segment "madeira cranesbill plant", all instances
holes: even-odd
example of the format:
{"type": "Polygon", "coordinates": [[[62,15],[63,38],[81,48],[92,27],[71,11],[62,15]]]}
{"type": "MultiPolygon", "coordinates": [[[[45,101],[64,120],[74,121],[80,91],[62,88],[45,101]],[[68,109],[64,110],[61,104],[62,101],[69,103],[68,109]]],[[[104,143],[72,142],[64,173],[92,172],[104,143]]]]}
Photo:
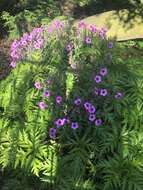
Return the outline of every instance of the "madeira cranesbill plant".
{"type": "Polygon", "coordinates": [[[11,45],[10,51],[11,61],[10,66],[12,69],[11,73],[6,80],[1,82],[1,95],[0,104],[1,108],[0,131],[0,163],[2,167],[20,168],[29,174],[38,176],[41,180],[49,183],[49,189],[75,190],[76,189],[97,189],[102,190],[123,189],[134,190],[143,188],[142,174],[143,175],[141,158],[143,158],[142,149],[139,156],[134,149],[136,146],[142,147],[142,130],[141,130],[143,110],[142,101],[143,87],[140,73],[129,64],[116,59],[115,51],[117,46],[116,42],[106,38],[107,28],[97,28],[96,25],[89,25],[81,21],[77,27],[70,27],[66,21],[55,20],[50,24],[34,29],[29,33],[24,34],[20,39],[14,41],[11,45]]]}

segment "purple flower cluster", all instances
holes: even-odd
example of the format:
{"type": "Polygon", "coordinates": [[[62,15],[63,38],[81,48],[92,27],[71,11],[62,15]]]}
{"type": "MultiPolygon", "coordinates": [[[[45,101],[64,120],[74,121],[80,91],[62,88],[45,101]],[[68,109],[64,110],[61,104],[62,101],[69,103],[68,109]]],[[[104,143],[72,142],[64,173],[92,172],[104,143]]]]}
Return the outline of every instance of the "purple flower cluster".
{"type": "Polygon", "coordinates": [[[85,110],[89,113],[92,114],[96,112],[96,108],[89,102],[85,102],[84,105],[85,110]]]}
{"type": "Polygon", "coordinates": [[[107,29],[105,28],[101,28],[98,30],[98,34],[101,39],[105,39],[106,37],[107,29]]]}
{"type": "MultiPolygon", "coordinates": [[[[59,119],[55,121],[55,124],[57,128],[59,128],[65,125],[65,124],[69,124],[70,123],[69,119],[65,118],[61,119],[59,119]]],[[[50,128],[49,133],[49,135],[51,139],[55,139],[56,137],[57,129],[55,128],[50,128]]],[[[72,122],[71,124],[71,128],[75,130],[75,129],[79,128],[79,126],[77,122],[72,122]]]]}
{"type": "Polygon", "coordinates": [[[64,25],[65,25],[64,21],[56,20],[53,22],[53,28],[55,25],[55,29],[59,29],[57,30],[61,29],[64,29],[64,25]]]}
{"type": "Polygon", "coordinates": [[[98,27],[94,24],[89,24],[89,25],[82,20],[78,23],[77,29],[78,27],[78,31],[82,30],[86,30],[86,29],[92,33],[93,34],[94,34],[98,33],[100,37],[104,39],[106,37],[107,29],[104,27],[100,28],[96,28],[98,27]]]}
{"type": "Polygon", "coordinates": [[[51,24],[47,26],[48,25],[45,25],[45,29],[47,30],[44,30],[49,32],[47,33],[51,35],[52,34],[56,34],[55,30],[56,31],[62,30],[63,31],[65,27],[65,21],[55,20],[52,22],[51,23],[51,24]]]}
{"type": "MultiPolygon", "coordinates": [[[[108,71],[106,67],[104,67],[100,69],[99,74],[97,74],[94,78],[94,79],[97,84],[102,82],[102,77],[106,76],[108,73],[108,71]]],[[[99,95],[104,97],[108,95],[108,90],[105,88],[99,88],[95,87],[94,93],[97,97],[99,95]]],[[[114,95],[115,99],[121,99],[123,97],[123,93],[122,92],[118,92],[114,95]]]]}
{"type": "Polygon", "coordinates": [[[93,105],[89,102],[85,102],[84,105],[85,110],[87,111],[89,115],[88,120],[89,118],[89,121],[93,122],[95,120],[96,116],[95,117],[96,108],[93,106],[95,105],[93,105]]]}
{"type": "MultiPolygon", "coordinates": [[[[46,44],[44,36],[45,30],[45,28],[48,33],[48,37],[50,36],[49,34],[53,34],[59,35],[58,30],[63,30],[64,28],[64,23],[58,20],[51,22],[50,26],[45,26],[33,29],[32,32],[24,34],[19,40],[15,40],[12,44],[10,53],[11,57],[11,61],[10,66],[14,68],[16,67],[18,61],[19,61],[24,57],[27,55],[27,50],[35,50],[33,51],[41,50],[45,45],[46,44]]],[[[97,107],[92,104],[92,103],[87,101],[83,103],[83,99],[81,97],[77,97],[73,102],[73,105],[74,109],[77,109],[75,113],[76,113],[76,117],[78,117],[78,110],[80,114],[80,108],[84,108],[82,111],[87,114],[88,121],[96,126],[101,126],[103,123],[102,117],[98,116],[98,112],[97,107]]],[[[95,34],[99,35],[100,39],[105,39],[107,31],[107,30],[108,29],[104,28],[97,29],[96,25],[88,25],[81,21],[78,25],[78,32],[80,37],[82,37],[82,42],[87,44],[88,45],[92,44],[93,40],[92,36],[95,34]],[[87,35],[85,36],[80,35],[80,30],[82,33],[84,29],[88,29],[87,35]]],[[[56,118],[54,122],[55,127],[49,129],[49,134],[50,138],[55,139],[59,128],[61,128],[66,125],[69,125],[73,130],[78,129],[80,125],[74,117],[74,119],[67,114],[67,116],[59,117],[61,118],[56,118]]],[[[102,82],[104,79],[107,74],[108,76],[108,70],[106,67],[102,67],[99,71],[94,77],[94,81],[96,82],[97,86],[95,89],[94,93],[99,96],[104,97],[106,97],[109,93],[109,91],[104,87],[103,86],[99,88],[98,87],[102,82]]],[[[45,110],[48,106],[47,103],[50,99],[52,95],[50,90],[46,86],[46,89],[44,84],[39,81],[35,81],[34,86],[38,91],[42,89],[43,91],[42,100],[38,102],[38,106],[41,110],[45,110]]],[[[70,52],[75,48],[74,43],[69,41],[65,47],[66,51],[70,52]]],[[[63,97],[59,95],[58,95],[54,97],[56,105],[58,105],[64,104],[63,103],[63,97]]],[[[115,99],[120,99],[124,96],[122,92],[117,92],[114,96],[115,99]]],[[[113,49],[113,42],[109,42],[107,45],[109,49],[113,49]]],[[[51,80],[47,80],[45,85],[49,85],[51,84],[51,80]]],[[[56,106],[58,107],[58,109],[62,107],[60,106],[56,106]]]]}
{"type": "MultiPolygon", "coordinates": [[[[102,125],[102,120],[98,118],[96,118],[96,110],[95,106],[91,103],[89,102],[85,102],[83,105],[85,109],[87,114],[88,114],[88,120],[93,123],[93,121],[95,125],[98,126],[102,125]]],[[[77,121],[70,121],[70,119],[66,117],[62,118],[60,118],[56,120],[55,120],[54,124],[55,124],[57,129],[58,128],[65,126],[63,125],[67,125],[70,124],[70,127],[75,130],[76,129],[80,128],[79,127],[79,125],[77,121]]],[[[75,99],[74,104],[76,106],[82,105],[80,104],[82,103],[80,98],[76,98],[78,99],[75,99]]]]}
{"type": "Polygon", "coordinates": [[[14,68],[16,67],[17,62],[21,60],[24,56],[25,57],[29,49],[30,50],[36,49],[40,49],[42,48],[44,44],[43,33],[43,28],[41,27],[37,28],[34,28],[30,33],[26,33],[18,40],[14,40],[12,44],[11,43],[10,53],[11,61],[10,66],[14,68]]]}
{"type": "Polygon", "coordinates": [[[20,59],[21,55],[20,46],[20,42],[18,40],[14,40],[12,44],[11,43],[10,53],[11,61],[10,66],[14,68],[15,68],[18,60],[20,59]]]}
{"type": "Polygon", "coordinates": [[[66,118],[61,119],[60,117],[59,119],[55,121],[55,124],[57,128],[58,128],[65,125],[66,122],[66,118]]]}
{"type": "MultiPolygon", "coordinates": [[[[42,90],[40,89],[44,88],[44,84],[40,83],[42,82],[37,81],[34,83],[34,87],[38,90],[42,90]]],[[[52,95],[51,94],[50,90],[46,90],[48,89],[44,90],[43,94],[43,98],[48,98],[52,95]]],[[[44,101],[40,101],[38,105],[41,110],[44,110],[47,106],[44,101]]],[[[62,96],[56,96],[55,100],[58,105],[60,105],[62,102],[62,96]]],[[[48,80],[48,85],[52,84],[51,83],[51,80],[48,80]]],[[[47,81],[46,82],[47,84],[47,81]]]]}
{"type": "Polygon", "coordinates": [[[97,97],[99,95],[104,97],[108,95],[108,90],[106,89],[100,89],[96,87],[94,91],[94,93],[97,97]]]}
{"type": "Polygon", "coordinates": [[[97,28],[96,25],[92,24],[91,26],[90,24],[88,28],[92,33],[96,33],[97,32],[97,28]]]}
{"type": "Polygon", "coordinates": [[[100,74],[101,75],[97,74],[94,78],[95,82],[97,83],[101,83],[102,81],[102,77],[106,76],[108,73],[108,71],[106,67],[105,68],[101,68],[99,72],[100,74]]]}
{"type": "Polygon", "coordinates": [[[65,24],[63,21],[55,20],[56,21],[52,22],[50,26],[47,25],[35,28],[29,33],[25,33],[19,40],[14,40],[11,45],[10,52],[11,61],[10,66],[13,68],[15,68],[17,64],[17,62],[21,60],[27,56],[29,56],[29,53],[32,53],[32,51],[39,50],[43,49],[47,41],[46,40],[44,36],[46,34],[47,36],[46,32],[49,32],[47,33],[53,35],[55,30],[63,29],[65,24]]]}
{"type": "MultiPolygon", "coordinates": [[[[38,90],[44,89],[44,84],[40,83],[42,82],[37,81],[34,83],[34,87],[38,90]]],[[[45,110],[47,107],[46,103],[44,103],[46,102],[42,100],[38,103],[38,107],[42,110],[45,110]]],[[[43,98],[49,98],[51,94],[50,95],[50,90],[44,90],[43,94],[43,98]]]]}
{"type": "MultiPolygon", "coordinates": [[[[99,74],[97,74],[94,78],[95,82],[98,84],[102,82],[104,76],[105,77],[108,73],[108,71],[106,67],[104,67],[100,69],[99,74]]],[[[106,96],[108,93],[107,89],[103,88],[105,89],[100,89],[96,87],[95,88],[94,93],[95,95],[106,96]]]]}
{"type": "Polygon", "coordinates": [[[90,33],[92,37],[94,35],[97,34],[101,39],[105,39],[106,37],[107,32],[107,28],[104,27],[100,28],[96,28],[98,27],[94,24],[87,24],[82,20],[78,23],[77,30],[77,36],[80,40],[80,37],[82,40],[83,36],[83,31],[87,31],[88,36],[85,37],[84,42],[89,45],[90,44],[92,43],[92,38],[91,36],[90,38],[90,33]]]}
{"type": "MultiPolygon", "coordinates": [[[[60,118],[55,121],[54,124],[55,124],[57,128],[59,128],[67,124],[70,124],[70,126],[72,129],[76,129],[80,127],[79,126],[77,122],[75,122],[69,121],[71,120],[67,117],[63,117],[65,118],[60,118]]],[[[82,103],[80,98],[78,98],[74,100],[74,105],[77,106],[81,105],[81,103],[82,103]]],[[[61,104],[62,98],[61,96],[57,96],[56,98],[56,102],[59,104],[60,102],[61,104]]]]}
{"type": "Polygon", "coordinates": [[[84,105],[84,107],[89,114],[88,119],[89,121],[93,123],[94,121],[95,123],[96,126],[100,126],[102,124],[102,120],[100,119],[96,119],[96,108],[89,102],[85,102],[84,105]]]}
{"type": "MultiPolygon", "coordinates": [[[[11,61],[10,66],[13,68],[15,68],[18,62],[27,56],[29,56],[30,55],[28,54],[33,52],[31,51],[40,50],[44,48],[47,41],[45,37],[45,33],[47,38],[47,36],[46,32],[48,32],[48,37],[53,34],[55,35],[59,33],[54,31],[63,30],[65,27],[65,21],[55,20],[50,25],[46,25],[39,27],[33,29],[30,33],[26,33],[18,40],[14,40],[12,44],[11,43],[10,53],[11,61]]],[[[98,32],[101,37],[104,38],[107,31],[105,28],[97,29],[96,25],[92,24],[93,25],[87,25],[84,21],[80,21],[77,28],[77,31],[79,34],[80,37],[80,30],[87,29],[92,33],[94,34],[98,32]]],[[[90,36],[86,36],[85,39],[84,38],[86,44],[90,44],[92,43],[92,39],[90,36]]],[[[70,43],[66,45],[66,49],[68,53],[69,52],[73,49],[73,44],[70,43]]],[[[109,45],[109,48],[111,48],[111,42],[109,45]]]]}
{"type": "Polygon", "coordinates": [[[78,29],[86,29],[87,25],[84,21],[80,21],[78,25],[78,29]]]}

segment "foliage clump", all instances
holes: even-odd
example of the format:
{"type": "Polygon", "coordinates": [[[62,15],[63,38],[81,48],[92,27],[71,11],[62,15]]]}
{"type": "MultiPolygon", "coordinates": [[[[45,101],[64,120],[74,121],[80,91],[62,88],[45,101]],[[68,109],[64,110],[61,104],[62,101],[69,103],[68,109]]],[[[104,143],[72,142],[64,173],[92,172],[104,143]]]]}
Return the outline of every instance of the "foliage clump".
{"type": "Polygon", "coordinates": [[[90,190],[96,189],[103,190],[141,190],[143,186],[142,178],[143,174],[142,168],[143,164],[142,160],[143,156],[142,148],[143,98],[143,85],[142,74],[140,71],[141,66],[130,64],[126,60],[116,59],[116,53],[117,45],[115,41],[106,38],[107,29],[103,28],[98,28],[94,25],[88,25],[81,21],[77,28],[71,28],[67,23],[56,20],[49,25],[45,25],[41,27],[33,29],[32,32],[24,34],[20,39],[13,42],[10,49],[11,61],[10,65],[13,69],[11,73],[6,80],[1,82],[0,103],[1,110],[0,129],[0,163],[3,168],[9,167],[23,170],[28,174],[35,175],[42,181],[48,184],[49,189],[74,190],[90,190]]]}
{"type": "Polygon", "coordinates": [[[24,33],[28,32],[32,30],[32,28],[36,27],[42,24],[49,23],[50,20],[61,15],[61,13],[60,2],[56,0],[42,0],[44,1],[38,0],[19,0],[21,1],[13,0],[10,1],[6,0],[2,1],[0,4],[0,24],[2,28],[3,33],[5,36],[5,33],[8,34],[9,39],[14,39],[20,37],[24,33]]]}

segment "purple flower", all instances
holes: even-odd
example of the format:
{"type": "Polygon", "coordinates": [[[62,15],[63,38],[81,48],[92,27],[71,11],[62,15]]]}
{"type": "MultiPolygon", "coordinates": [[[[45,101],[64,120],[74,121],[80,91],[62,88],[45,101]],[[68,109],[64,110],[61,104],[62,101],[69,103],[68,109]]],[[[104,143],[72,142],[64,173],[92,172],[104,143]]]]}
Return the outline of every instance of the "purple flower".
{"type": "Polygon", "coordinates": [[[108,94],[107,89],[101,89],[100,92],[101,97],[102,96],[106,96],[108,94]]]}
{"type": "Polygon", "coordinates": [[[98,33],[102,40],[103,39],[106,37],[106,32],[108,32],[104,29],[102,28],[98,30],[98,33]]]}
{"type": "Polygon", "coordinates": [[[111,49],[113,48],[113,42],[109,42],[108,44],[108,48],[111,49]]]}
{"type": "Polygon", "coordinates": [[[108,71],[107,68],[102,68],[100,71],[100,75],[104,76],[107,75],[108,71]]]}
{"type": "Polygon", "coordinates": [[[71,127],[73,129],[77,129],[79,126],[77,122],[72,122],[71,127]]]}
{"type": "Polygon", "coordinates": [[[37,43],[34,43],[34,48],[37,49],[41,49],[41,45],[37,43]]]}
{"type": "Polygon", "coordinates": [[[57,128],[64,125],[66,121],[66,119],[64,117],[63,119],[59,119],[55,121],[55,123],[57,127],[57,128]]]}
{"type": "Polygon", "coordinates": [[[117,99],[121,99],[123,97],[123,93],[119,92],[118,91],[115,95],[116,100],[117,99]]]}
{"type": "Polygon", "coordinates": [[[100,89],[96,88],[95,89],[94,91],[95,95],[99,95],[100,89]]]}
{"type": "Polygon", "coordinates": [[[68,124],[70,123],[70,119],[68,117],[66,120],[67,125],[68,124]]]}
{"type": "Polygon", "coordinates": [[[90,37],[86,37],[85,40],[86,44],[91,44],[92,41],[90,37]]]}
{"type": "Polygon", "coordinates": [[[97,31],[96,25],[92,24],[94,25],[90,25],[89,28],[89,29],[92,33],[96,33],[97,31]]]}
{"type": "Polygon", "coordinates": [[[102,120],[100,119],[96,119],[95,121],[95,125],[98,126],[100,126],[102,124],[102,120]]]}
{"type": "Polygon", "coordinates": [[[88,110],[89,113],[95,113],[96,111],[95,107],[92,105],[91,104],[88,110]]]}
{"type": "Polygon", "coordinates": [[[104,27],[103,26],[100,30],[104,32],[105,33],[107,33],[108,29],[104,27]]]}
{"type": "Polygon", "coordinates": [[[78,28],[85,29],[87,25],[86,24],[84,21],[80,21],[78,25],[78,28]]]}
{"type": "Polygon", "coordinates": [[[85,102],[84,105],[84,107],[86,110],[87,111],[90,113],[95,113],[96,109],[95,108],[91,103],[87,102],[85,102]]]}
{"type": "Polygon", "coordinates": [[[20,43],[22,46],[26,46],[27,45],[27,41],[23,39],[21,39],[20,43]]]}
{"type": "Polygon", "coordinates": [[[14,40],[11,45],[12,50],[13,49],[17,48],[19,44],[17,40],[14,40]]]}
{"type": "Polygon", "coordinates": [[[63,124],[64,126],[67,122],[68,124],[68,120],[65,118],[62,119],[63,124]]]}
{"type": "Polygon", "coordinates": [[[35,82],[34,85],[36,89],[41,89],[42,87],[40,82],[35,82]]]}
{"type": "Polygon", "coordinates": [[[16,62],[14,61],[13,60],[10,64],[11,67],[14,68],[16,67],[16,62]]]}
{"type": "Polygon", "coordinates": [[[89,121],[93,122],[96,118],[95,114],[90,114],[89,117],[89,121]]]}
{"type": "Polygon", "coordinates": [[[74,102],[75,105],[79,106],[81,103],[81,99],[79,98],[77,98],[74,102]]]}
{"type": "Polygon", "coordinates": [[[11,52],[10,55],[13,59],[19,59],[20,57],[17,52],[17,50],[16,52],[15,50],[11,52]]]}
{"type": "Polygon", "coordinates": [[[61,104],[62,100],[62,97],[61,96],[57,96],[56,98],[56,102],[57,104],[61,104]]]}
{"type": "Polygon", "coordinates": [[[56,27],[56,29],[59,29],[62,25],[61,21],[60,20],[56,20],[54,23],[56,27]]]}
{"type": "Polygon", "coordinates": [[[87,110],[90,108],[91,104],[92,103],[86,102],[84,104],[84,108],[87,110]]]}
{"type": "Polygon", "coordinates": [[[46,81],[46,82],[49,86],[52,82],[50,79],[46,81]]]}
{"type": "Polygon", "coordinates": [[[72,49],[74,47],[70,44],[69,43],[66,47],[66,49],[69,53],[72,49]]]}
{"type": "Polygon", "coordinates": [[[28,42],[31,42],[33,38],[32,34],[31,34],[29,35],[28,36],[28,40],[27,38],[28,42]]]}
{"type": "Polygon", "coordinates": [[[38,34],[42,33],[43,29],[44,28],[40,27],[38,28],[34,28],[32,32],[38,34]]]}
{"type": "Polygon", "coordinates": [[[48,29],[48,33],[50,34],[53,33],[54,30],[52,26],[51,25],[48,29]]]}
{"type": "Polygon", "coordinates": [[[48,90],[47,89],[44,93],[45,98],[46,97],[50,97],[50,91],[48,90]]]}
{"type": "Polygon", "coordinates": [[[57,130],[54,128],[50,128],[49,130],[49,134],[50,138],[55,139],[56,137],[57,130]]]}
{"type": "Polygon", "coordinates": [[[94,79],[96,83],[100,83],[102,80],[101,76],[100,75],[96,75],[94,79]]]}
{"type": "Polygon", "coordinates": [[[107,29],[108,28],[102,27],[103,28],[99,29],[99,36],[103,39],[106,37],[107,29]]]}
{"type": "Polygon", "coordinates": [[[44,42],[45,41],[41,38],[39,38],[38,40],[37,38],[37,43],[42,46],[44,42]]]}
{"type": "Polygon", "coordinates": [[[47,106],[42,100],[41,103],[40,101],[38,105],[41,110],[44,110],[47,106]]]}

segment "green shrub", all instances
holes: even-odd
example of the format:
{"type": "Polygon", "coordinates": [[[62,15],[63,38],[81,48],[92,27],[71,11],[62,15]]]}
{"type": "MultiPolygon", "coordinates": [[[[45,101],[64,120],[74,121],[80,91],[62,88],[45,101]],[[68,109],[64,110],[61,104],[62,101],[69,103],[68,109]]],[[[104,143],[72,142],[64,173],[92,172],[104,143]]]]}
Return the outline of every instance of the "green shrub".
{"type": "Polygon", "coordinates": [[[94,0],[75,0],[75,1],[78,5],[82,7],[86,5],[88,5],[94,0]]]}
{"type": "Polygon", "coordinates": [[[10,40],[17,38],[18,38],[26,32],[29,32],[32,28],[40,25],[44,23],[46,23],[47,24],[50,20],[50,18],[45,15],[41,15],[41,16],[42,17],[36,16],[41,14],[41,12],[37,10],[35,11],[37,12],[33,12],[26,10],[22,12],[21,12],[15,16],[10,15],[8,12],[3,12],[2,17],[2,18],[5,22],[4,25],[7,29],[8,27],[9,35],[8,34],[10,40]]]}
{"type": "Polygon", "coordinates": [[[1,117],[0,122],[0,163],[3,168],[20,168],[25,171],[28,175],[36,175],[42,181],[48,184],[49,189],[68,190],[91,190],[96,189],[103,190],[142,190],[143,186],[143,172],[142,168],[143,150],[142,144],[143,138],[142,131],[143,115],[143,82],[142,78],[141,65],[128,63],[127,61],[116,57],[116,51],[118,51],[118,46],[115,41],[107,40],[105,28],[97,29],[94,25],[88,26],[82,22],[79,23],[78,29],[72,28],[65,23],[56,20],[49,25],[33,29],[31,33],[24,34],[20,39],[13,42],[10,51],[12,61],[10,65],[14,68],[6,80],[2,81],[0,84],[1,91],[0,96],[1,117]]]}
{"type": "Polygon", "coordinates": [[[14,1],[13,4],[10,0],[10,2],[3,2],[0,8],[1,12],[0,17],[1,17],[0,22],[3,27],[3,31],[5,29],[9,35],[10,40],[11,39],[14,39],[19,37],[23,35],[25,32],[29,32],[34,27],[40,26],[42,24],[48,24],[50,20],[56,17],[60,16],[61,12],[59,3],[57,2],[59,1],[47,0],[41,1],[37,0],[37,1],[26,0],[23,1],[18,1],[20,2],[14,1]]]}

